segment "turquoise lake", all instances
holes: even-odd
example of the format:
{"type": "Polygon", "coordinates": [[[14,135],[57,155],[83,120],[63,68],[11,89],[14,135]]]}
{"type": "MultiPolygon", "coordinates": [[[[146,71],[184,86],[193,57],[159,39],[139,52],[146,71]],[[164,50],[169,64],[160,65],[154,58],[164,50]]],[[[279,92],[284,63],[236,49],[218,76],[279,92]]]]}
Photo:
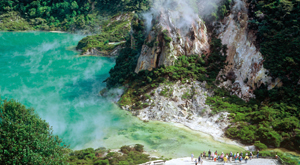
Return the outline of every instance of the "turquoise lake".
{"type": "Polygon", "coordinates": [[[167,157],[177,157],[188,156],[192,153],[199,153],[209,149],[227,152],[232,151],[239,151],[243,148],[234,145],[230,145],[215,141],[211,136],[199,132],[191,131],[183,127],[178,127],[171,123],[153,122],[149,122],[145,123],[132,116],[130,113],[119,109],[111,100],[99,96],[99,91],[106,87],[103,82],[109,75],[109,71],[115,64],[115,59],[104,57],[82,56],[75,49],[77,42],[85,36],[63,33],[37,32],[0,32],[0,94],[2,98],[13,99],[17,100],[28,107],[32,107],[40,117],[48,122],[53,127],[54,133],[73,149],[80,149],[90,147],[97,148],[102,146],[113,149],[121,147],[123,145],[130,145],[138,143],[145,145],[146,150],[157,155],[163,155],[167,157]]]}

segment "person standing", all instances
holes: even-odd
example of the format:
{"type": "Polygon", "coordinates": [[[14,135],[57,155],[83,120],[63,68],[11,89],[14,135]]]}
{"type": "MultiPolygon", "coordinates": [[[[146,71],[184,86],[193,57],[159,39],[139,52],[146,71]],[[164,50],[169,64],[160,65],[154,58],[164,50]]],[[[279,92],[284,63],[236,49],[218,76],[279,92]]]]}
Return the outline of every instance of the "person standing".
{"type": "Polygon", "coordinates": [[[214,158],[214,153],[212,151],[212,156],[211,154],[212,157],[212,161],[214,158]]]}
{"type": "Polygon", "coordinates": [[[248,154],[247,152],[245,158],[245,163],[247,163],[248,158],[249,160],[248,154]]]}
{"type": "Polygon", "coordinates": [[[223,161],[224,157],[224,153],[222,151],[221,157],[220,155],[221,161],[223,161]]]}
{"type": "Polygon", "coordinates": [[[203,158],[206,158],[206,152],[204,150],[203,154],[203,158]]]}
{"type": "Polygon", "coordinates": [[[241,151],[240,156],[244,157],[243,156],[243,153],[241,151]]]}
{"type": "Polygon", "coordinates": [[[191,156],[191,160],[193,163],[194,154],[192,152],[191,156]]]}
{"type": "Polygon", "coordinates": [[[197,159],[195,159],[194,163],[195,161],[195,165],[197,165],[197,159]]]}
{"type": "Polygon", "coordinates": [[[233,153],[230,151],[229,157],[229,161],[232,162],[233,153]]]}
{"type": "Polygon", "coordinates": [[[224,157],[223,161],[224,159],[224,164],[227,163],[227,157],[224,157]]]}
{"type": "Polygon", "coordinates": [[[208,156],[210,160],[211,153],[210,149],[208,152],[208,156]]]}
{"type": "Polygon", "coordinates": [[[257,150],[257,158],[259,158],[259,150],[257,150]]]}
{"type": "Polygon", "coordinates": [[[201,160],[201,155],[199,155],[198,160],[199,163],[201,160]]]}
{"type": "Polygon", "coordinates": [[[200,159],[200,161],[198,161],[198,164],[202,165],[203,161],[203,159],[200,159]]]}
{"type": "Polygon", "coordinates": [[[250,151],[250,161],[252,159],[253,155],[252,151],[251,153],[250,151]]]}
{"type": "Polygon", "coordinates": [[[235,163],[237,163],[238,159],[238,157],[236,153],[234,159],[235,159],[235,163]]]}

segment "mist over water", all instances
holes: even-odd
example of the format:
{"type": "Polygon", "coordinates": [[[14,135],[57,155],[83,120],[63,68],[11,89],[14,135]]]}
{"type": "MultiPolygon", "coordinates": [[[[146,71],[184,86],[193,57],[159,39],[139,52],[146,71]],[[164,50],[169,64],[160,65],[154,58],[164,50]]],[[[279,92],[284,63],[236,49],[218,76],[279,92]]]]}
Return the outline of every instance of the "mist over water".
{"type": "Polygon", "coordinates": [[[62,137],[66,143],[70,144],[74,147],[82,145],[94,137],[101,138],[101,133],[93,133],[98,124],[103,125],[104,122],[109,124],[110,120],[104,117],[106,112],[112,105],[106,103],[106,101],[98,97],[98,92],[106,85],[102,83],[108,76],[108,71],[114,64],[113,59],[90,57],[78,57],[76,51],[68,50],[70,46],[74,46],[84,36],[65,34],[36,32],[34,33],[2,33],[1,38],[1,58],[0,67],[1,71],[0,86],[0,94],[6,98],[14,98],[29,107],[33,107],[39,115],[53,126],[54,132],[62,137]]]}
{"type": "MultiPolygon", "coordinates": [[[[103,57],[80,56],[74,49],[77,43],[83,36],[64,33],[28,32],[0,32],[0,94],[2,98],[15,99],[29,107],[34,108],[36,112],[52,126],[55,134],[60,136],[66,144],[70,144],[71,149],[80,149],[90,147],[97,148],[103,146],[109,148],[118,148],[124,145],[129,145],[139,143],[144,145],[148,151],[167,156],[177,157],[190,155],[191,152],[197,152],[201,150],[216,149],[225,151],[234,150],[240,150],[240,147],[229,145],[215,141],[208,135],[193,132],[186,129],[176,127],[172,124],[156,122],[143,123],[133,116],[128,112],[120,110],[117,106],[110,101],[98,95],[99,91],[105,87],[104,81],[109,75],[109,71],[115,64],[114,59],[103,57]]],[[[123,89],[115,89],[115,91],[120,91],[123,89]]]]}

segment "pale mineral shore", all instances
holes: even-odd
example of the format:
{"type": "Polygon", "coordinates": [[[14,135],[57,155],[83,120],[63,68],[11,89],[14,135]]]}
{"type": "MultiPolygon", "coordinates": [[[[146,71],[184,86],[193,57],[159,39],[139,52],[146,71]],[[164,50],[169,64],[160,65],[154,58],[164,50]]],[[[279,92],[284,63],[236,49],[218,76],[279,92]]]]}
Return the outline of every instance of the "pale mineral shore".
{"type": "Polygon", "coordinates": [[[143,121],[148,121],[150,120],[167,122],[176,123],[175,126],[182,127],[184,126],[196,131],[199,131],[208,134],[212,136],[214,140],[222,142],[228,144],[236,145],[242,147],[247,150],[255,150],[254,146],[246,146],[238,142],[231,139],[226,138],[224,134],[225,130],[230,123],[229,113],[224,111],[214,115],[211,114],[211,110],[210,106],[206,105],[206,97],[214,94],[205,88],[207,82],[199,82],[197,81],[182,83],[179,81],[175,83],[165,84],[161,84],[158,88],[148,93],[143,94],[148,95],[148,99],[142,102],[149,104],[149,107],[137,111],[135,110],[131,110],[131,106],[121,106],[122,109],[129,111],[143,121]]]}
{"type": "Polygon", "coordinates": [[[60,31],[50,31],[48,32],[55,33],[66,33],[68,32],[60,31]]]}
{"type": "MultiPolygon", "coordinates": [[[[226,165],[238,165],[243,164],[248,165],[277,165],[281,164],[276,160],[278,159],[266,159],[258,158],[260,159],[256,159],[248,160],[247,164],[246,164],[244,160],[243,159],[242,163],[233,163],[235,162],[229,163],[224,164],[226,165]]],[[[195,163],[191,161],[191,158],[189,157],[185,157],[183,158],[179,158],[170,160],[165,162],[164,165],[194,165],[195,163]]],[[[202,165],[222,165],[225,163],[223,162],[214,162],[211,160],[207,160],[205,158],[202,165]]],[[[153,163],[157,161],[152,161],[147,163],[141,164],[142,165],[153,165],[155,164],[153,163]]],[[[157,162],[156,164],[158,164],[157,162]]]]}

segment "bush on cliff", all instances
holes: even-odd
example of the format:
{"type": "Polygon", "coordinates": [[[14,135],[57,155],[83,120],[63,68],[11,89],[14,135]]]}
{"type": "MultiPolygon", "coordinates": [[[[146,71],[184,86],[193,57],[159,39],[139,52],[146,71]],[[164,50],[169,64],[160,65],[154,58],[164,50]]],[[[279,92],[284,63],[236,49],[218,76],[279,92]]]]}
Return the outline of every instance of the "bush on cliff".
{"type": "Polygon", "coordinates": [[[8,100],[10,101],[0,99],[0,162],[4,162],[7,164],[64,164],[66,160],[66,147],[58,137],[52,134],[52,128],[43,120],[37,115],[35,114],[33,109],[28,109],[23,105],[13,100],[8,100]]]}

